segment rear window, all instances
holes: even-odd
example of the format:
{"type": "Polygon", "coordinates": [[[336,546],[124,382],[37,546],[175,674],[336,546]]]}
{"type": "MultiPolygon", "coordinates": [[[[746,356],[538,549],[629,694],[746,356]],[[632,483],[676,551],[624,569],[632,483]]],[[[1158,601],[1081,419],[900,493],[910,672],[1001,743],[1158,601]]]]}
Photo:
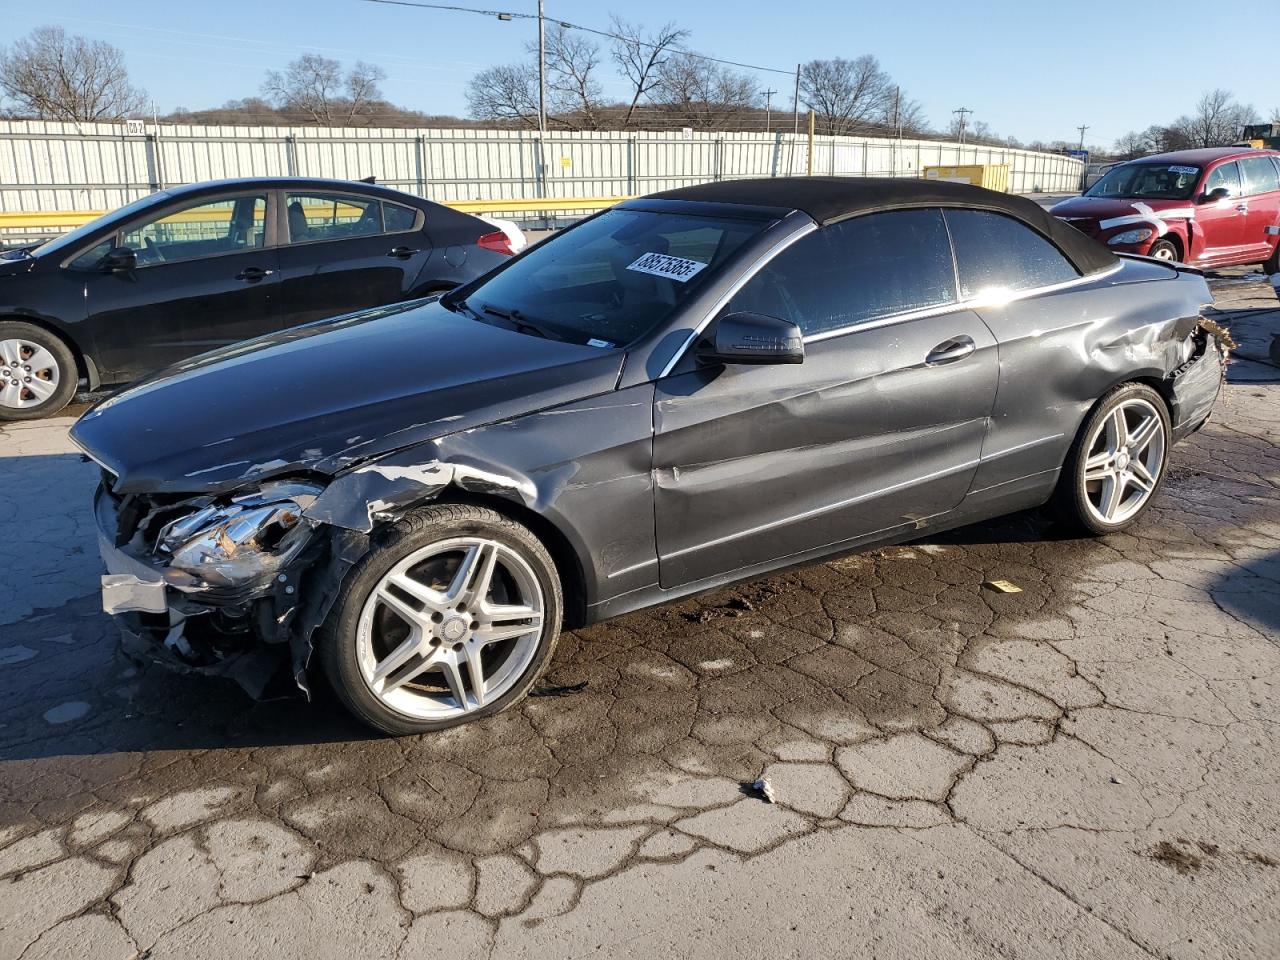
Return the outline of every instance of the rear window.
{"type": "Polygon", "coordinates": [[[726,259],[766,225],[758,221],[613,209],[537,247],[467,294],[466,305],[483,319],[533,327],[559,339],[602,346],[621,346],[635,341],[659,326],[684,302],[704,286],[726,259]]]}
{"type": "Polygon", "coordinates": [[[1239,166],[1244,184],[1244,192],[1248,195],[1255,195],[1280,189],[1280,178],[1277,174],[1277,168],[1268,156],[1263,155],[1255,157],[1244,158],[1239,161],[1239,166]]]}
{"type": "Polygon", "coordinates": [[[1024,224],[1004,215],[977,210],[946,210],[945,217],[953,242],[962,300],[993,292],[1024,290],[1077,279],[1080,275],[1055,245],[1024,224]]]}
{"type": "Polygon", "coordinates": [[[1108,197],[1142,199],[1187,199],[1191,197],[1201,171],[1199,167],[1193,165],[1170,163],[1127,163],[1111,169],[1096,183],[1085,191],[1085,196],[1104,198],[1108,197]]]}

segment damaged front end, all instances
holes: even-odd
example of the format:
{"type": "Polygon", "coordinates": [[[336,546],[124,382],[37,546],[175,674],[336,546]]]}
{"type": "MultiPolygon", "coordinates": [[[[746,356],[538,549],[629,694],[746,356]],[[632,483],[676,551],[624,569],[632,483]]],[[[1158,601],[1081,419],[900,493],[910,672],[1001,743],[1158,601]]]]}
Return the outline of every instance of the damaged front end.
{"type": "Polygon", "coordinates": [[[264,697],[273,678],[289,663],[298,686],[306,693],[305,670],[310,653],[310,637],[327,612],[347,564],[341,560],[362,553],[351,532],[327,528],[303,517],[324,488],[308,481],[267,482],[252,490],[227,496],[117,495],[110,490],[109,478],[99,488],[94,500],[100,550],[108,572],[102,579],[103,607],[121,626],[123,650],[132,657],[153,659],[178,670],[234,678],[254,698],[264,697]],[[326,558],[340,561],[337,565],[318,562],[326,558]]]}

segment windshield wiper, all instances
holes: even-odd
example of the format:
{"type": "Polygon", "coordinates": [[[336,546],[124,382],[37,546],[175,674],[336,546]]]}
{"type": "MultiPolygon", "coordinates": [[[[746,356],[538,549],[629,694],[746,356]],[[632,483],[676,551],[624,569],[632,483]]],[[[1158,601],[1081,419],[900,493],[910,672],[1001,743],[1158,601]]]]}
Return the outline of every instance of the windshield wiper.
{"type": "Polygon", "coordinates": [[[525,318],[523,314],[517,309],[505,309],[486,304],[482,304],[481,308],[484,313],[497,317],[511,323],[516,330],[533,334],[546,339],[561,340],[545,328],[525,318]]]}

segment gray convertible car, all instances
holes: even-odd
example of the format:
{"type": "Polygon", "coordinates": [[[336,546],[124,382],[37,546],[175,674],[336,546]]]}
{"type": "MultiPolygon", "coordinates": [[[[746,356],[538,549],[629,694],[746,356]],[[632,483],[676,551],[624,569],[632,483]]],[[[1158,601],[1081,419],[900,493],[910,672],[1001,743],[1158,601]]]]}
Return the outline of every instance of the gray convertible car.
{"type": "Polygon", "coordinates": [[[235,677],[257,694],[282,664],[305,691],[318,661],[346,705],[365,722],[397,735],[438,729],[501,711],[522,698],[549,660],[561,630],[808,562],[1049,503],[1078,531],[1101,536],[1134,524],[1159,491],[1172,445],[1207,421],[1220,386],[1225,352],[1199,316],[1211,295],[1196,269],[1113,253],[1026,200],[961,185],[921,181],[812,178],[722,182],[658,193],[597,214],[445,296],[326,320],[204,355],[118,393],[84,414],[72,437],[104,470],[95,505],[104,560],[103,605],[120,620],[126,648],[187,670],[235,677]]]}

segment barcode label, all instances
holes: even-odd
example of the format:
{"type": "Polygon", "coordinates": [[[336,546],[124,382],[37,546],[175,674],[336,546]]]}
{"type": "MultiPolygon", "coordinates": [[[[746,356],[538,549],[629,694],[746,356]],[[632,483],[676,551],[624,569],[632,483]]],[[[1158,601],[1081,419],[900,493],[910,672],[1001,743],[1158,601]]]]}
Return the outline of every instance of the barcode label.
{"type": "Polygon", "coordinates": [[[676,257],[658,253],[648,253],[641,256],[625,269],[667,278],[679,282],[686,282],[708,265],[698,261],[676,257]]]}

